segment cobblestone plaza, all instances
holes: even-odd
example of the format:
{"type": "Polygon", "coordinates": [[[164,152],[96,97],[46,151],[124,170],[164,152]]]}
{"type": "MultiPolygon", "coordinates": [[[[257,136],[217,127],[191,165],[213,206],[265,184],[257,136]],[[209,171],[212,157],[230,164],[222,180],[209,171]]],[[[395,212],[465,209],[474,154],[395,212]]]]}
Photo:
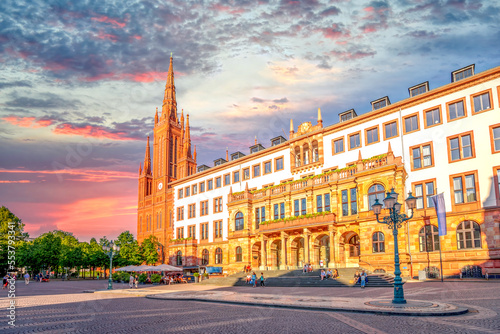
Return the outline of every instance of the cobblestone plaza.
{"type": "Polygon", "coordinates": [[[312,332],[353,333],[500,333],[500,290],[496,281],[476,281],[422,282],[405,284],[405,294],[408,300],[431,300],[455,304],[469,309],[468,314],[444,317],[392,316],[366,313],[314,311],[296,309],[186,301],[160,300],[145,298],[146,295],[167,293],[177,291],[194,291],[205,290],[264,295],[269,299],[284,295],[293,295],[298,299],[323,297],[337,297],[354,301],[369,298],[376,300],[391,298],[393,291],[389,288],[371,288],[363,290],[355,287],[335,288],[297,288],[269,287],[258,289],[247,287],[215,287],[194,285],[154,286],[142,287],[136,290],[128,290],[128,284],[114,284],[115,290],[109,293],[104,292],[107,281],[52,281],[48,283],[31,283],[27,286],[19,282],[16,286],[16,327],[8,326],[6,312],[8,301],[4,290],[0,298],[1,316],[0,333],[30,333],[37,332],[60,333],[138,333],[166,332],[183,333],[308,333],[312,332]],[[87,291],[97,290],[95,293],[83,293],[87,291]]]}

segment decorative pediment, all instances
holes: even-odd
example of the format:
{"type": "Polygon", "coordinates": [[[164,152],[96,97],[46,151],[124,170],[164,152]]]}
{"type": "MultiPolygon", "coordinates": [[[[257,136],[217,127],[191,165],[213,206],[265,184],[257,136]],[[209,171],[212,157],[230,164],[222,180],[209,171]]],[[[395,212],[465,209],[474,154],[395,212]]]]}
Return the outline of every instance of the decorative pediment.
{"type": "Polygon", "coordinates": [[[301,135],[307,133],[312,132],[313,128],[311,122],[303,122],[298,128],[297,135],[301,135]]]}

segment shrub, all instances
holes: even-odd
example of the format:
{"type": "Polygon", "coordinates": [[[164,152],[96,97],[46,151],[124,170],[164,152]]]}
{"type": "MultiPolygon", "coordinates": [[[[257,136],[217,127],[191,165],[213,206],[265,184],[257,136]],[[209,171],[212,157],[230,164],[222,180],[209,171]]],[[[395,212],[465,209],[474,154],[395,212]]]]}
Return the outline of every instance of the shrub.
{"type": "Polygon", "coordinates": [[[194,277],[198,277],[201,275],[197,272],[196,272],[194,273],[193,274],[194,277]]]}
{"type": "Polygon", "coordinates": [[[113,281],[120,281],[121,279],[121,274],[120,272],[116,272],[112,274],[112,277],[113,281]]]}
{"type": "Polygon", "coordinates": [[[157,274],[153,274],[152,276],[151,274],[151,282],[154,283],[159,283],[161,279],[161,275],[157,274]]]}
{"type": "Polygon", "coordinates": [[[147,277],[148,276],[144,273],[143,273],[139,275],[138,280],[140,283],[144,283],[146,281],[147,277]]]}

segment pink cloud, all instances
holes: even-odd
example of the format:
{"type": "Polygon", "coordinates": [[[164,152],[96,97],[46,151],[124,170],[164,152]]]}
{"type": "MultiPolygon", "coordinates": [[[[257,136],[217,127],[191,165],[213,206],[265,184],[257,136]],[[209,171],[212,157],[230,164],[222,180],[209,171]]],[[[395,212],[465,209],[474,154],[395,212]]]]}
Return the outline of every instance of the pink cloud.
{"type": "Polygon", "coordinates": [[[332,24],[332,28],[326,28],[320,29],[320,30],[323,34],[325,38],[335,39],[342,38],[346,37],[344,38],[350,37],[350,32],[343,29],[337,24],[332,24]]]}
{"type": "Polygon", "coordinates": [[[44,120],[38,119],[38,120],[34,117],[26,117],[10,116],[6,116],[8,117],[4,117],[1,119],[11,124],[21,127],[27,127],[36,128],[45,127],[49,126],[53,124],[53,120],[44,120]]]}
{"type": "MultiPolygon", "coordinates": [[[[96,183],[115,181],[121,179],[137,179],[137,173],[117,171],[85,169],[69,168],[67,169],[41,170],[9,169],[0,169],[0,175],[4,173],[7,175],[14,174],[30,174],[35,176],[50,175],[60,176],[68,181],[83,182],[98,182],[96,183]]],[[[0,183],[33,183],[33,181],[25,180],[18,181],[12,180],[3,180],[5,181],[0,181],[0,183]]]]}
{"type": "Polygon", "coordinates": [[[342,60],[352,60],[361,59],[367,57],[373,56],[377,53],[373,51],[370,52],[360,51],[351,52],[349,51],[331,51],[330,54],[342,60]]]}
{"type": "Polygon", "coordinates": [[[110,41],[116,42],[118,40],[118,36],[117,35],[105,33],[101,30],[98,34],[97,37],[99,39],[108,40],[112,40],[110,41]]]}
{"type": "Polygon", "coordinates": [[[77,135],[85,137],[102,138],[110,139],[115,140],[135,140],[137,139],[128,137],[128,133],[124,131],[112,132],[102,126],[98,126],[86,125],[82,127],[79,127],[72,124],[65,123],[58,125],[55,129],[54,127],[53,133],[57,135],[77,135]]]}
{"type": "MultiPolygon", "coordinates": [[[[90,77],[80,79],[83,81],[91,82],[103,80],[114,80],[112,81],[126,80],[138,82],[145,82],[162,81],[166,80],[167,72],[149,71],[150,72],[134,73],[124,73],[120,74],[114,73],[104,73],[90,77]]],[[[184,76],[186,73],[178,72],[174,72],[175,76],[184,76]]]]}
{"type": "Polygon", "coordinates": [[[29,180],[0,180],[0,184],[5,183],[31,183],[31,181],[29,180]]]}
{"type": "Polygon", "coordinates": [[[240,14],[246,12],[246,10],[242,8],[237,9],[233,9],[233,8],[229,6],[225,6],[220,4],[214,4],[211,6],[212,10],[214,10],[220,12],[226,12],[232,14],[240,14]]]}
{"type": "Polygon", "coordinates": [[[106,16],[101,16],[97,17],[90,18],[92,19],[91,20],[102,22],[109,23],[116,26],[120,28],[124,28],[126,25],[126,23],[124,22],[120,22],[115,19],[112,19],[106,16]]]}

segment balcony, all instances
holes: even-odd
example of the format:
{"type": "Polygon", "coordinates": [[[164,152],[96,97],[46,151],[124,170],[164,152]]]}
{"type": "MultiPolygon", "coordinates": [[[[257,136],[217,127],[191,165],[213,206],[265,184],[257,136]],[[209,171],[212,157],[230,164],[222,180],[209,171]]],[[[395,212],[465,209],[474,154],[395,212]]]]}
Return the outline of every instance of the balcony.
{"type": "Polygon", "coordinates": [[[189,238],[181,238],[177,239],[171,239],[170,241],[170,245],[168,246],[196,246],[198,242],[197,243],[197,239],[189,238]]]}
{"type": "Polygon", "coordinates": [[[313,214],[295,217],[286,218],[283,220],[272,221],[261,223],[259,227],[259,232],[265,232],[279,230],[291,229],[298,228],[302,228],[312,226],[328,224],[334,222],[335,222],[336,217],[335,213],[327,212],[313,214]]]}

